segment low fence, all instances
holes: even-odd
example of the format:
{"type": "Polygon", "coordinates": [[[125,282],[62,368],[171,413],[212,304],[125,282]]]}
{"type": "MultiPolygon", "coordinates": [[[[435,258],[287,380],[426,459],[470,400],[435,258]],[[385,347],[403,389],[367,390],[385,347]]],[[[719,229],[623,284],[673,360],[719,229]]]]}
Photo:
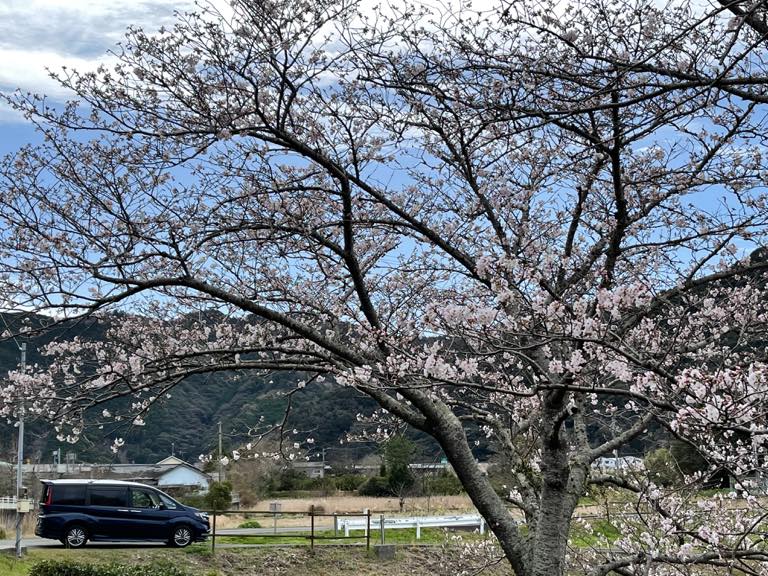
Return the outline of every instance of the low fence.
{"type": "Polygon", "coordinates": [[[317,541],[330,540],[360,540],[359,536],[350,536],[348,530],[345,535],[338,534],[342,521],[357,518],[364,531],[366,549],[370,549],[371,541],[371,511],[367,510],[361,514],[345,513],[336,513],[330,514],[317,511],[314,506],[310,506],[309,512],[285,512],[275,509],[268,511],[246,511],[238,510],[216,511],[207,511],[211,517],[211,550],[215,552],[217,535],[221,537],[231,536],[244,537],[286,539],[307,539],[312,550],[317,541]],[[271,518],[273,524],[271,528],[267,528],[227,530],[226,533],[217,533],[217,516],[235,515],[251,517],[256,516],[271,518]],[[278,520],[287,517],[309,517],[310,526],[281,527],[278,531],[278,520]],[[333,521],[332,527],[319,527],[317,520],[331,517],[333,521]],[[332,528],[333,534],[328,534],[332,528]]]}
{"type": "Polygon", "coordinates": [[[385,543],[385,535],[387,530],[410,529],[416,528],[416,540],[421,539],[423,528],[477,528],[480,534],[485,534],[485,520],[478,514],[436,516],[388,517],[381,513],[375,514],[368,509],[360,513],[325,513],[311,506],[308,512],[282,512],[276,507],[268,511],[241,510],[209,511],[211,519],[211,549],[215,552],[217,538],[226,537],[307,540],[312,550],[316,543],[331,541],[342,544],[353,541],[360,544],[362,539],[367,549],[371,547],[372,531],[378,531],[378,539],[381,544],[385,543]],[[255,528],[217,529],[217,518],[229,515],[243,516],[247,519],[257,517],[270,521],[271,525],[255,528]],[[304,518],[310,525],[278,526],[279,522],[287,518],[304,518]],[[351,534],[351,531],[363,531],[363,536],[351,534]]]}

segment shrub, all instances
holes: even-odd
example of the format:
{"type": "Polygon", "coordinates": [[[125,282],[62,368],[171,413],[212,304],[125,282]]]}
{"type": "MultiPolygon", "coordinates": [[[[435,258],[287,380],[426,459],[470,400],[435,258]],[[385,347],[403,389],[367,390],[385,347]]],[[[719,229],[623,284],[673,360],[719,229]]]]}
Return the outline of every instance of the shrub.
{"type": "Polygon", "coordinates": [[[168,562],[158,563],[147,565],[128,565],[116,563],[100,564],[85,563],[68,560],[46,560],[32,566],[29,572],[29,576],[190,576],[189,573],[168,562]]]}
{"type": "Polygon", "coordinates": [[[232,500],[232,485],[229,481],[219,482],[215,481],[210,484],[208,493],[205,496],[205,503],[210,509],[217,510],[227,510],[230,508],[232,500]]]}
{"type": "Polygon", "coordinates": [[[250,489],[247,489],[239,491],[240,501],[240,506],[246,508],[254,507],[258,503],[260,499],[258,493],[255,491],[250,489]]]}
{"type": "Polygon", "coordinates": [[[238,528],[246,529],[251,528],[260,528],[262,527],[258,520],[248,520],[238,525],[238,528]]]}
{"type": "Polygon", "coordinates": [[[375,497],[380,496],[387,496],[391,495],[388,479],[380,476],[375,476],[370,478],[358,488],[358,493],[363,496],[371,496],[375,497]]]}
{"type": "Polygon", "coordinates": [[[670,450],[666,448],[658,448],[645,456],[644,463],[645,467],[649,474],[650,479],[657,484],[668,486],[676,484],[680,482],[682,477],[676,462],[670,450]]]}
{"type": "Polygon", "coordinates": [[[345,474],[332,478],[337,489],[343,491],[355,491],[366,481],[366,477],[358,474],[345,474]]]}
{"type": "Polygon", "coordinates": [[[182,504],[196,508],[206,508],[207,506],[205,495],[199,494],[187,494],[187,495],[176,497],[182,504]]]}
{"type": "Polygon", "coordinates": [[[427,480],[428,490],[430,494],[449,495],[457,495],[463,493],[463,486],[457,477],[453,474],[444,470],[438,475],[427,480]]]}

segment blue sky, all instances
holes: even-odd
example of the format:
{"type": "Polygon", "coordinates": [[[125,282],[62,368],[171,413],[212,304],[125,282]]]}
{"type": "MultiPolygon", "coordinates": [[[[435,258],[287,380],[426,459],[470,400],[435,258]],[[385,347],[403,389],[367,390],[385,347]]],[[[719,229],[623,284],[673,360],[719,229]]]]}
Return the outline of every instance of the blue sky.
{"type": "MultiPolygon", "coordinates": [[[[0,91],[7,93],[17,89],[45,94],[56,100],[66,99],[66,94],[48,75],[46,68],[57,72],[63,66],[84,70],[93,69],[101,63],[108,63],[113,59],[107,52],[120,41],[127,25],[139,25],[150,31],[172,23],[174,10],[184,11],[194,8],[193,0],[1,0],[0,5],[0,91]]],[[[21,117],[0,103],[0,155],[13,151],[25,143],[37,140],[34,131],[21,117]]]]}

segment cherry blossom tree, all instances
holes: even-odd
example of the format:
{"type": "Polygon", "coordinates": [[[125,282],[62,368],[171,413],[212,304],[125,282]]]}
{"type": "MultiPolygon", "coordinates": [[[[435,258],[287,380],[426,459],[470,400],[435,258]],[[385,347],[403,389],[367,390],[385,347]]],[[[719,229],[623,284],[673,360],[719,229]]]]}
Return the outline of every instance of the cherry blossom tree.
{"type": "MultiPolygon", "coordinates": [[[[364,10],[354,0],[233,1],[231,7],[180,15],[176,27],[153,34],[130,29],[112,67],[86,73],[64,70],[56,75],[74,99],[61,107],[36,94],[14,94],[7,100],[37,126],[46,140],[5,159],[0,168],[0,292],[8,307],[49,313],[51,318],[109,317],[106,341],[58,341],[45,348],[51,367],[11,373],[2,391],[8,417],[22,394],[30,411],[53,420],[61,437],[76,442],[95,406],[128,395],[135,422],[185,376],[215,371],[296,371],[307,375],[307,392],[320,379],[363,391],[381,406],[380,418],[404,422],[437,440],[517,576],[702,573],[725,570],[764,575],[768,551],[755,535],[768,513],[748,481],[765,465],[767,371],[765,351],[766,188],[766,50],[764,4],[732,1],[712,6],[588,0],[570,4],[524,0],[477,12],[468,4],[432,8],[412,3],[364,10]],[[592,465],[652,430],[694,445],[708,462],[739,480],[745,499],[699,494],[707,473],[688,475],[683,486],[659,487],[639,470],[607,470],[592,465]],[[479,425],[507,464],[508,483],[501,497],[478,468],[467,432],[479,425]],[[615,533],[610,537],[580,511],[579,500],[590,489],[609,486],[621,491],[621,503],[600,511],[615,533]],[[220,321],[194,321],[201,310],[218,312],[220,321]]],[[[105,409],[95,426],[126,417],[105,409]]]]}

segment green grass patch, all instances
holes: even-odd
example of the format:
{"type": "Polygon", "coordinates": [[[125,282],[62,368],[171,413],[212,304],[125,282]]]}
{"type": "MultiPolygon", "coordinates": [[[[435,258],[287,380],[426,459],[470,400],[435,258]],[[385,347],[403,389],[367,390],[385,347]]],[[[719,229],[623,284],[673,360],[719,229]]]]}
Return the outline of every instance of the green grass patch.
{"type": "MultiPolygon", "coordinates": [[[[447,541],[453,532],[438,528],[421,528],[420,540],[416,538],[416,528],[408,529],[384,529],[385,543],[398,544],[441,544],[447,541]]],[[[305,532],[271,536],[257,535],[251,536],[217,536],[216,544],[289,545],[310,545],[310,532],[305,532]]],[[[344,534],[341,530],[336,534],[332,531],[316,531],[315,545],[340,544],[366,544],[365,532],[361,530],[351,530],[349,538],[343,538],[344,534]]],[[[370,538],[371,544],[380,543],[380,534],[379,530],[372,529],[370,538]]],[[[464,538],[471,539],[483,538],[479,534],[472,532],[463,532],[464,538]]]]}
{"type": "Polygon", "coordinates": [[[597,520],[592,522],[590,528],[573,527],[569,539],[571,546],[578,548],[586,548],[598,545],[605,542],[611,543],[621,536],[620,531],[607,520],[597,520]]]}
{"type": "Polygon", "coordinates": [[[4,576],[25,576],[28,574],[33,562],[28,556],[18,559],[13,554],[0,554],[0,573],[4,576]]]}
{"type": "Polygon", "coordinates": [[[257,528],[261,528],[262,526],[259,521],[255,520],[246,520],[246,521],[240,524],[239,524],[238,528],[243,529],[257,528]]]}

